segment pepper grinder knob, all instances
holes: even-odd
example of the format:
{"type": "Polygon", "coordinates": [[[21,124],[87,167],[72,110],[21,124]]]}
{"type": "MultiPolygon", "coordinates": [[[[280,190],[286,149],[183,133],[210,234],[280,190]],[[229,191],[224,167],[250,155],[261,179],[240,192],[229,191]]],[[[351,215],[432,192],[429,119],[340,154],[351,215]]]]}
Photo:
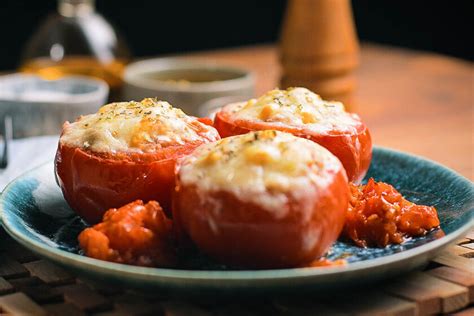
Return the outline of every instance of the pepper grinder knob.
{"type": "Polygon", "coordinates": [[[359,47],[352,15],[352,8],[349,0],[289,0],[283,23],[280,40],[279,55],[282,71],[280,85],[284,88],[295,86],[303,86],[315,92],[325,99],[341,101],[350,109],[352,102],[352,95],[355,88],[354,70],[358,64],[358,57],[359,47]]]}

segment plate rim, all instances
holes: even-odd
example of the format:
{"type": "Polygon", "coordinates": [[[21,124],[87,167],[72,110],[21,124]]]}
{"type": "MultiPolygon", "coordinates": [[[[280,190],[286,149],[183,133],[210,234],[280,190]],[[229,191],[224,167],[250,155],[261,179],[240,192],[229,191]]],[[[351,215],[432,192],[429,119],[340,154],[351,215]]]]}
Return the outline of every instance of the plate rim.
{"type": "MultiPolygon", "coordinates": [[[[236,280],[240,281],[279,280],[334,275],[359,272],[382,267],[401,262],[425,254],[431,255],[435,250],[444,248],[466,234],[470,229],[474,228],[474,219],[472,215],[469,220],[456,230],[438,239],[404,251],[377,258],[351,263],[345,266],[277,269],[255,270],[198,270],[143,267],[110,262],[95,259],[52,247],[30,238],[19,231],[5,219],[7,216],[5,210],[6,197],[18,182],[29,176],[33,172],[53,162],[49,161],[27,171],[10,182],[1,193],[0,200],[0,222],[7,233],[18,242],[27,248],[51,260],[67,266],[76,267],[80,269],[87,269],[92,272],[111,274],[124,273],[136,278],[154,278],[171,279],[180,281],[191,280],[222,281],[229,281],[236,280]]],[[[449,168],[429,159],[380,146],[374,146],[374,150],[380,151],[386,154],[401,156],[432,165],[450,173],[467,185],[471,187],[471,191],[474,192],[474,186],[471,181],[449,168]]],[[[468,208],[469,213],[473,208],[468,208]]]]}

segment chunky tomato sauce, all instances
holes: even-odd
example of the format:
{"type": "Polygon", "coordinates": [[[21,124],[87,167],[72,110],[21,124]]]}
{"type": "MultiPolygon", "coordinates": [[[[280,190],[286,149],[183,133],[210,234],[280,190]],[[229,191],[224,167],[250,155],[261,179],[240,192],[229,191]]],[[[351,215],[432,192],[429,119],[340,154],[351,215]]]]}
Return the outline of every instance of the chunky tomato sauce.
{"type": "MultiPolygon", "coordinates": [[[[143,266],[178,267],[180,260],[176,250],[175,235],[171,220],[167,218],[158,202],[152,201],[146,204],[138,200],[117,209],[113,208],[106,212],[101,223],[86,229],[79,236],[79,244],[87,256],[101,260],[143,266]]],[[[375,246],[384,247],[390,244],[398,244],[403,242],[406,237],[422,236],[440,225],[435,207],[414,204],[407,200],[391,185],[370,179],[366,185],[358,185],[350,184],[351,195],[342,237],[352,240],[355,244],[361,247],[375,246]]],[[[326,267],[346,265],[346,260],[342,259],[332,261],[322,257],[302,266],[305,267],[326,267]]]]}
{"type": "Polygon", "coordinates": [[[144,205],[140,199],[117,209],[114,208],[107,211],[104,215],[102,222],[90,228],[85,229],[79,236],[79,244],[87,256],[98,259],[120,263],[143,266],[170,266],[175,264],[175,258],[171,240],[172,236],[172,224],[171,220],[167,218],[158,202],[151,201],[144,205]]]}
{"type": "Polygon", "coordinates": [[[373,246],[384,247],[390,244],[398,244],[403,242],[405,237],[409,237],[422,236],[440,225],[436,209],[433,207],[421,205],[417,205],[407,200],[392,186],[386,183],[380,182],[376,182],[371,178],[366,185],[358,185],[350,184],[351,196],[346,218],[345,224],[342,235],[346,238],[353,240],[358,246],[364,247],[373,246]]]}

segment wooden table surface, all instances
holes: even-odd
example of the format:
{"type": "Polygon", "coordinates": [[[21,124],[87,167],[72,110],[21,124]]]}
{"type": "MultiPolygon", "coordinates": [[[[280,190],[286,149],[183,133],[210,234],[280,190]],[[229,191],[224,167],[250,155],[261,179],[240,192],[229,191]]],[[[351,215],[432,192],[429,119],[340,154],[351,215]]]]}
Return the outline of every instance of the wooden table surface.
{"type": "MultiPolygon", "coordinates": [[[[469,179],[474,180],[473,160],[474,88],[474,68],[472,63],[445,56],[378,45],[362,45],[360,66],[357,72],[358,86],[355,97],[355,105],[351,110],[359,114],[368,125],[375,144],[421,155],[450,167],[469,179]]],[[[277,52],[275,46],[255,46],[249,47],[198,53],[186,55],[244,67],[255,72],[257,80],[256,94],[259,95],[278,86],[279,76],[279,69],[277,52]]]]}

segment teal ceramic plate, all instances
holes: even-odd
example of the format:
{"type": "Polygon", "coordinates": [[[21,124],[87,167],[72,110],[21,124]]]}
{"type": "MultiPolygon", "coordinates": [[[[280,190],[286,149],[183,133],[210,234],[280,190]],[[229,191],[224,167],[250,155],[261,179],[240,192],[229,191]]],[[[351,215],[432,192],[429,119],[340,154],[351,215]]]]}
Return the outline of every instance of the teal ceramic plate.
{"type": "Polygon", "coordinates": [[[439,164],[403,153],[375,147],[373,160],[368,176],[392,184],[411,201],[435,206],[438,210],[444,236],[440,238],[440,231],[435,231],[424,237],[411,239],[403,244],[384,248],[373,248],[361,249],[348,243],[338,242],[333,246],[329,254],[331,258],[347,257],[349,265],[337,267],[242,271],[229,270],[202,258],[194,258],[186,270],[137,267],[100,261],[79,255],[76,235],[86,226],[69,208],[55,182],[52,162],[25,174],[10,184],[4,191],[0,199],[0,208],[4,229],[17,241],[37,253],[87,278],[119,284],[128,288],[165,289],[177,292],[226,293],[239,291],[249,293],[303,289],[318,290],[345,287],[351,284],[370,282],[403,273],[423,265],[440,250],[464,235],[473,225],[474,201],[474,189],[471,182],[439,164]]]}

